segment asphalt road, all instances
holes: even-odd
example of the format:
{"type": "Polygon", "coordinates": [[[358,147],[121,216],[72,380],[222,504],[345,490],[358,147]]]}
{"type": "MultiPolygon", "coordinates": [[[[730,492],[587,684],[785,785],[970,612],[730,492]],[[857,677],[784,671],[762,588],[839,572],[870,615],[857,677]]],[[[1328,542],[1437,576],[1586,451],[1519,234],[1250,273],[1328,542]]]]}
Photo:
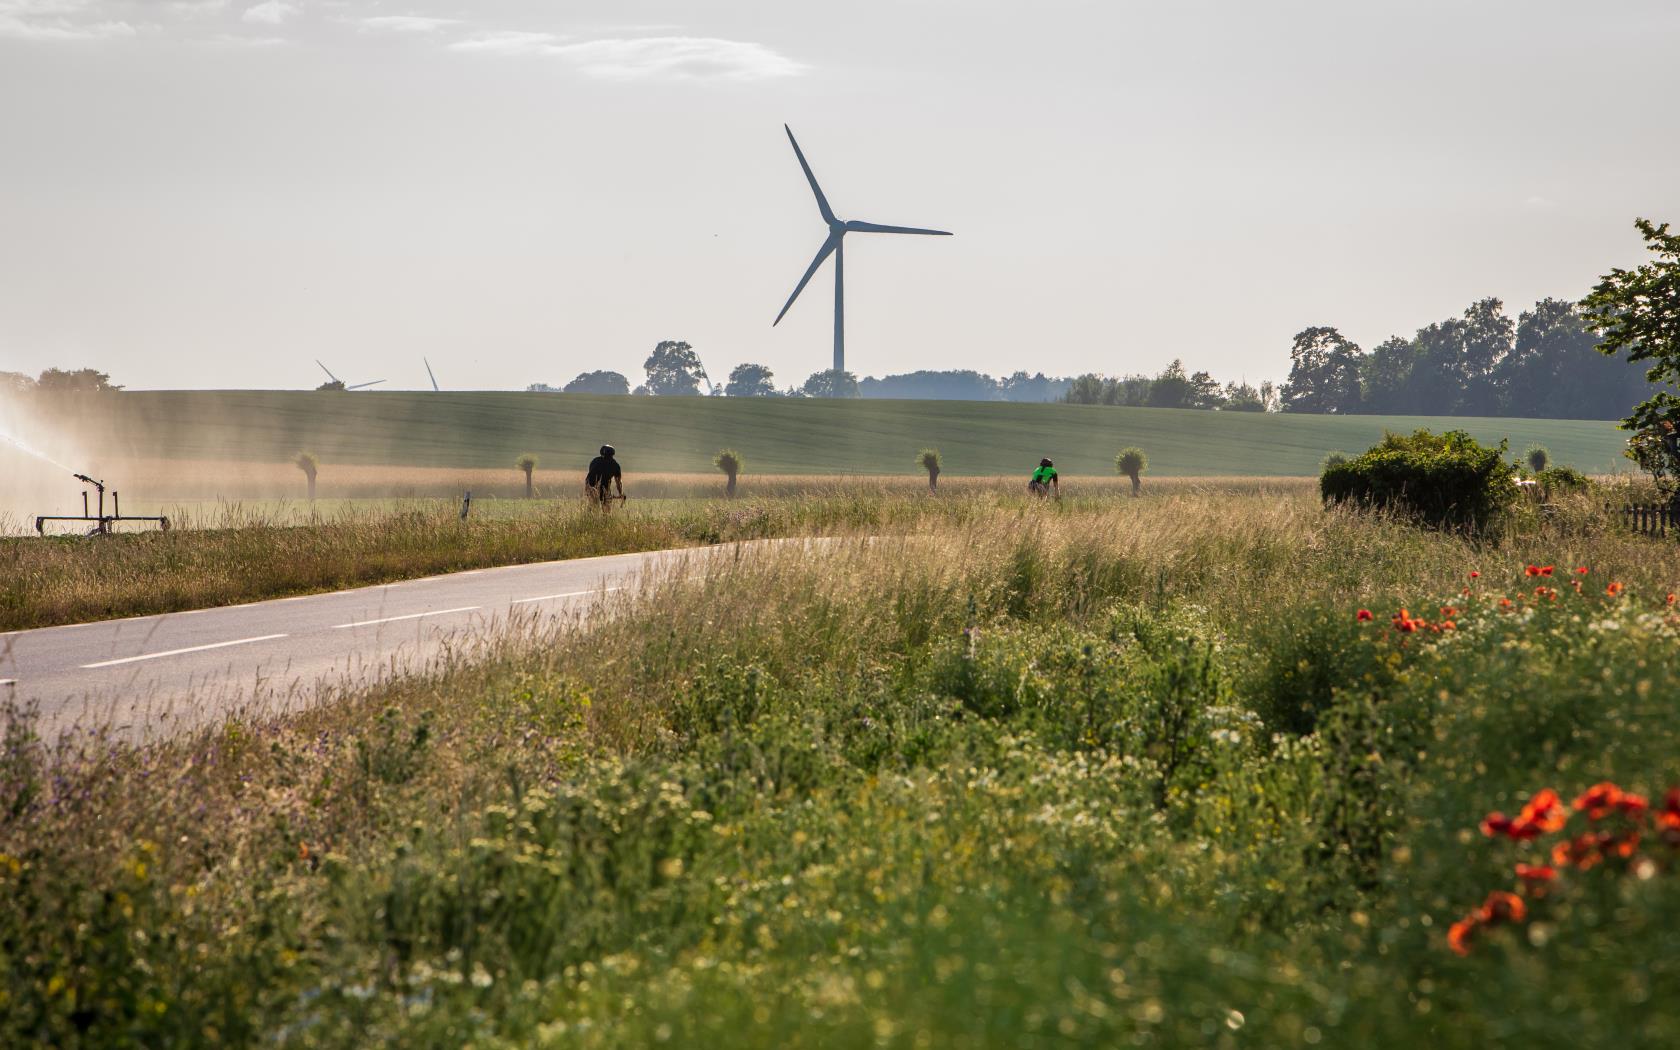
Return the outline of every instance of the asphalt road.
{"type": "Polygon", "coordinates": [[[587,610],[605,595],[634,585],[645,573],[678,564],[698,552],[677,550],[491,568],[363,588],[208,609],[0,634],[0,697],[39,704],[42,734],[55,738],[71,727],[103,727],[125,735],[150,735],[205,723],[240,708],[282,709],[307,703],[325,687],[365,684],[425,666],[445,652],[516,622],[587,610]]]}

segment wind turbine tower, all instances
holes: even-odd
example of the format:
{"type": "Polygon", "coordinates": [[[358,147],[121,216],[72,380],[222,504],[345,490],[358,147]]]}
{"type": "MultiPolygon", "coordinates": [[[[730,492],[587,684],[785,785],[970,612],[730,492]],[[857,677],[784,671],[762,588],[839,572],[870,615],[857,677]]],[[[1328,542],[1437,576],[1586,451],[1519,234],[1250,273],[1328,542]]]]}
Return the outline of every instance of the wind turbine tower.
{"type": "Polygon", "coordinates": [[[833,212],[790,128],[783,126],[814,195],[822,218],[829,228],[828,236],[774,322],[773,327],[780,321],[823,262],[832,254],[835,260],[834,322],[833,337],[833,368],[837,371],[844,371],[844,289],[843,238],[848,233],[875,233],[950,236],[949,231],[884,225],[854,220],[841,220],[833,212]]]}

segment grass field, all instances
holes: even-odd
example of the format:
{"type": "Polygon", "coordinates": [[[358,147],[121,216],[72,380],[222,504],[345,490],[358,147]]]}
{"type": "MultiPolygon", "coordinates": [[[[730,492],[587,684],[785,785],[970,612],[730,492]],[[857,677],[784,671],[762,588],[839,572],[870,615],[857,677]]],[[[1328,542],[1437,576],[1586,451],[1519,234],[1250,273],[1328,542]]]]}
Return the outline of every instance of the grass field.
{"type": "Polygon", "coordinates": [[[43,745],[26,711],[7,711],[0,760],[0,1045],[632,1047],[965,1046],[1669,1047],[1680,1039],[1680,737],[1680,624],[1668,598],[1680,580],[1680,547],[1607,529],[1585,506],[1478,541],[1319,506],[1310,489],[1188,487],[1150,499],[1103,497],[1045,505],[986,491],[936,501],[865,493],[848,502],[789,496],[778,513],[839,538],[833,544],[685,570],[606,600],[610,619],[539,622],[422,674],[275,720],[244,714],[211,731],[140,746],[89,736],[43,745]]]}
{"type": "Polygon", "coordinates": [[[1593,474],[1626,469],[1622,435],[1611,422],[1364,416],[1330,417],[1011,403],[601,397],[512,393],[128,392],[87,401],[77,413],[18,425],[64,462],[102,461],[115,473],[121,460],[152,459],[286,463],[302,448],[320,455],[325,478],[336,465],[502,469],[523,451],[535,452],[547,469],[580,473],[598,444],[614,443],[632,473],[710,472],[715,451],[730,446],[744,454],[747,474],[913,474],[916,450],[929,445],[941,449],[947,474],[1025,476],[1043,455],[1070,474],[1111,475],[1117,449],[1138,444],[1149,454],[1151,474],[1162,476],[1312,475],[1328,451],[1361,451],[1388,430],[1461,428],[1484,440],[1509,439],[1514,455],[1533,442],[1548,446],[1556,460],[1593,474]]]}

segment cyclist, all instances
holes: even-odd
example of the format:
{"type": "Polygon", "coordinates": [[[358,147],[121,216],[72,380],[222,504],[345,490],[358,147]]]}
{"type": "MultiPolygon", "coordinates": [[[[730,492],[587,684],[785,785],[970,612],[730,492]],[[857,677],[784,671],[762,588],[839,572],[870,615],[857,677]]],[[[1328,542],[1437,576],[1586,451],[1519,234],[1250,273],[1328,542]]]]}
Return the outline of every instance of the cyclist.
{"type": "Polygon", "coordinates": [[[1059,481],[1057,472],[1049,458],[1043,458],[1037,468],[1033,471],[1029,484],[1029,492],[1042,498],[1053,493],[1059,499],[1059,481]]]}
{"type": "Polygon", "coordinates": [[[593,503],[597,503],[605,509],[610,508],[610,501],[613,497],[612,488],[616,485],[618,499],[624,499],[622,484],[622,469],[616,458],[616,449],[610,445],[601,445],[598,456],[590,462],[585,481],[586,498],[593,503]]]}

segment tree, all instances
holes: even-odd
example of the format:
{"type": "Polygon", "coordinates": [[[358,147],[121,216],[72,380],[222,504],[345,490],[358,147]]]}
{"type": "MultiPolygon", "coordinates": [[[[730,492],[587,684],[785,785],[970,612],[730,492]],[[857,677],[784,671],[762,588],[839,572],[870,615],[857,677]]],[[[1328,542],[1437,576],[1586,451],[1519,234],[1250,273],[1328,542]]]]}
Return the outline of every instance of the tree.
{"type": "Polygon", "coordinates": [[[1537,474],[1547,470],[1550,464],[1550,458],[1548,450],[1542,446],[1536,444],[1529,447],[1524,454],[1524,461],[1531,472],[1537,474]]]}
{"type": "Polygon", "coordinates": [[[1227,400],[1219,385],[1207,371],[1199,371],[1190,375],[1191,395],[1190,407],[1211,410],[1226,407],[1227,400]]]}
{"type": "Polygon", "coordinates": [[[1228,382],[1221,395],[1224,411],[1261,412],[1266,411],[1266,405],[1258,389],[1244,382],[1228,382]]]}
{"type": "Polygon", "coordinates": [[[1378,345],[1361,362],[1361,378],[1363,389],[1363,411],[1379,414],[1416,414],[1420,406],[1414,405],[1410,399],[1410,386],[1416,355],[1416,347],[1411,341],[1399,336],[1393,336],[1378,345]]]}
{"type": "Polygon", "coordinates": [[[688,343],[679,341],[661,341],[644,363],[649,393],[660,396],[698,396],[701,375],[705,372],[697,356],[688,343]]]}
{"type": "Polygon", "coordinates": [[[7,394],[24,394],[33,391],[37,385],[36,380],[26,374],[6,371],[0,371],[0,395],[7,394]]]}
{"type": "Polygon", "coordinates": [[[812,374],[804,383],[803,392],[806,396],[828,398],[855,398],[859,396],[859,387],[857,377],[849,371],[832,369],[812,374]]]}
{"type": "Polygon", "coordinates": [[[742,465],[742,460],[738,452],[726,448],[718,452],[714,457],[714,465],[724,473],[727,479],[726,492],[727,498],[733,498],[736,492],[737,482],[737,477],[742,465]]]}
{"type": "Polygon", "coordinates": [[[1147,468],[1147,458],[1142,449],[1135,447],[1126,447],[1117,454],[1115,462],[1117,472],[1129,478],[1132,484],[1133,496],[1139,496],[1141,488],[1141,475],[1147,468]]]}
{"type": "Polygon", "coordinates": [[[1635,223],[1654,259],[1632,270],[1612,269],[1581,304],[1587,321],[1602,337],[1599,352],[1609,356],[1625,353],[1628,361],[1647,363],[1646,379],[1657,388],[1622,421],[1622,427],[1632,432],[1627,453],[1671,493],[1680,474],[1680,398],[1669,391],[1680,381],[1680,235],[1670,233],[1668,223],[1658,225],[1641,217],[1635,223]]]}
{"type": "Polygon", "coordinates": [[[1500,409],[1499,377],[1501,364],[1513,352],[1514,324],[1504,313],[1502,300],[1490,296],[1477,302],[1466,309],[1463,316],[1463,350],[1460,367],[1463,388],[1459,402],[1460,412],[1472,415],[1495,415],[1500,409]]]}
{"type": "Polygon", "coordinates": [[[329,392],[342,391],[346,390],[346,384],[341,380],[334,379],[321,383],[316,389],[317,392],[329,392]]]}
{"type": "Polygon", "coordinates": [[[1063,397],[1066,403],[1091,405],[1104,403],[1104,390],[1105,384],[1103,378],[1094,373],[1086,373],[1074,378],[1063,397]]]}
{"type": "Polygon", "coordinates": [[[1152,380],[1147,400],[1148,407],[1171,408],[1186,408],[1193,407],[1196,390],[1191,380],[1185,371],[1181,360],[1176,359],[1152,380]]]}
{"type": "Polygon", "coordinates": [[[1546,298],[1518,316],[1514,349],[1501,366],[1502,414],[1517,416],[1564,419],[1609,419],[1622,417],[1645,396],[1647,385],[1642,367],[1624,360],[1610,359],[1599,352],[1599,337],[1573,303],[1546,298]]]}
{"type": "Polygon", "coordinates": [[[924,448],[917,454],[917,464],[927,472],[930,492],[937,492],[938,477],[942,469],[942,458],[938,449],[930,448],[924,448]]]}
{"type": "Polygon", "coordinates": [[[50,393],[79,393],[115,391],[123,388],[109,382],[109,374],[90,368],[85,368],[69,371],[53,368],[49,368],[41,373],[36,383],[36,389],[50,393]]]}
{"type": "Polygon", "coordinates": [[[921,370],[914,372],[888,376],[878,379],[871,377],[860,380],[860,396],[868,398],[993,401],[1001,399],[1002,393],[997,381],[990,376],[971,370],[921,370]]]}
{"type": "Polygon", "coordinates": [[[631,391],[627,377],[615,371],[598,370],[589,372],[581,373],[563,387],[561,392],[568,393],[615,395],[626,395],[631,391]]]}
{"type": "Polygon", "coordinates": [[[1281,393],[1282,409],[1288,412],[1321,413],[1345,413],[1357,411],[1360,405],[1359,367],[1362,351],[1333,327],[1319,326],[1305,329],[1295,336],[1291,353],[1292,369],[1281,393]]]}
{"type": "Polygon", "coordinates": [[[768,366],[750,363],[738,364],[731,372],[723,392],[730,397],[772,397],[777,395],[772,371],[768,366]]]}
{"type": "Polygon", "coordinates": [[[534,499],[534,490],[533,473],[538,461],[536,455],[529,453],[522,453],[516,461],[516,468],[524,473],[525,479],[525,499],[534,499]]]}
{"type": "Polygon", "coordinates": [[[316,486],[318,466],[318,458],[310,451],[300,451],[295,458],[295,465],[305,474],[307,485],[307,498],[312,504],[316,497],[316,486]]]}

